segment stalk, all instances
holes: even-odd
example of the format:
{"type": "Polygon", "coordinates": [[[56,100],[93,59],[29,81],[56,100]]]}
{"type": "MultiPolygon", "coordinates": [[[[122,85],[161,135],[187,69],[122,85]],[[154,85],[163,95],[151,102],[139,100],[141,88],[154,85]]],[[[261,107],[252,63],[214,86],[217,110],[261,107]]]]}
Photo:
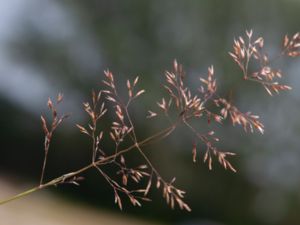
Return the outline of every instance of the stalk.
{"type": "MultiPolygon", "coordinates": [[[[136,148],[136,144],[131,145],[131,146],[103,159],[93,162],[82,168],[76,171],[65,174],[50,181],[46,183],[27,190],[18,194],[1,201],[0,200],[0,205],[3,205],[10,202],[24,197],[32,193],[46,188],[52,186],[62,183],[66,180],[67,180],[88,170],[97,166],[105,164],[111,162],[109,161],[120,155],[126,153],[135,148],[136,148]]],[[[145,146],[158,139],[166,138],[176,127],[176,124],[173,124],[173,125],[143,140],[138,143],[139,146],[145,146]]]]}

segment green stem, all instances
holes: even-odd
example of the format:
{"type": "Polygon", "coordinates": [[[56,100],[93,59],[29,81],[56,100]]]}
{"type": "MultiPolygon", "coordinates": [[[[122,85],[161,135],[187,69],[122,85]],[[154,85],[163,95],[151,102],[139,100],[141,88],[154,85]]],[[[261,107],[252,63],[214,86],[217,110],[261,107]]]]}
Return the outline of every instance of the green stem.
{"type": "Polygon", "coordinates": [[[33,188],[18,194],[0,202],[0,206],[1,205],[5,204],[14,200],[16,200],[20,198],[24,197],[29,194],[38,190],[42,189],[43,188],[39,186],[34,188],[33,188]]]}

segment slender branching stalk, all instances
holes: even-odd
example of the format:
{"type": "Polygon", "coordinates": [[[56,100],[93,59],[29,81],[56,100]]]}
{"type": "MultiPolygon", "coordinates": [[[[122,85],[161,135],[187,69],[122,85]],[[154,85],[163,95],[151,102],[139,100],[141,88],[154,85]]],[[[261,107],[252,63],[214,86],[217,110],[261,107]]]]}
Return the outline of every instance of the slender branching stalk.
{"type": "MultiPolygon", "coordinates": [[[[127,80],[126,85],[128,93],[127,98],[123,98],[116,85],[114,75],[108,70],[104,71],[104,88],[97,92],[93,90],[91,103],[85,102],[83,106],[91,122],[85,126],[76,124],[80,131],[91,139],[91,162],[78,170],[66,173],[48,182],[44,182],[48,155],[53,134],[56,129],[68,116],[58,116],[56,107],[63,99],[62,93],[58,95],[55,105],[50,97],[47,104],[53,118],[49,124],[45,117],[41,115],[42,125],[45,136],[43,165],[39,185],[35,187],[0,202],[1,205],[20,198],[42,189],[68,183],[79,185],[83,172],[92,169],[96,170],[107,182],[112,188],[116,203],[121,210],[123,206],[121,195],[125,195],[134,206],[141,206],[142,201],[150,201],[149,192],[152,187],[162,190],[163,197],[172,209],[176,206],[184,210],[191,211],[190,207],[184,201],[185,192],[175,186],[175,177],[171,179],[164,178],[156,168],[156,162],[152,162],[145,151],[144,147],[167,138],[180,125],[187,127],[195,139],[192,146],[192,161],[196,163],[199,159],[198,145],[205,145],[207,149],[199,154],[203,161],[208,164],[209,171],[213,169],[212,165],[214,158],[226,169],[236,172],[234,166],[230,163],[228,158],[236,153],[217,149],[216,144],[219,140],[214,130],[203,132],[198,127],[193,125],[195,121],[204,120],[209,124],[215,122],[221,124],[228,117],[233,125],[241,125],[245,131],[264,133],[264,126],[257,115],[250,112],[243,113],[231,101],[219,95],[213,66],[209,67],[206,77],[200,77],[201,86],[194,93],[186,83],[186,75],[181,64],[174,60],[172,71],[165,71],[165,82],[163,86],[167,93],[157,104],[158,110],[149,110],[148,120],[160,116],[165,118],[170,125],[147,138],[141,138],[137,131],[134,119],[130,113],[130,108],[133,102],[145,93],[145,89],[138,89],[139,77],[131,81],[127,80]],[[126,162],[127,152],[133,152],[141,156],[141,165],[133,166],[126,162]],[[100,125],[99,121],[109,113],[112,119],[109,133],[105,134],[100,125]],[[102,146],[102,140],[106,134],[114,146],[113,154],[102,146]],[[140,189],[131,189],[132,182],[139,185],[140,189]],[[118,178],[112,177],[110,172],[115,172],[118,178]]],[[[283,40],[282,49],[279,55],[270,60],[268,55],[263,51],[264,40],[261,36],[253,41],[253,31],[246,31],[245,37],[240,37],[234,40],[233,52],[228,52],[241,70],[244,81],[253,81],[262,85],[270,95],[292,89],[287,85],[281,84],[273,79],[280,79],[283,75],[282,71],[273,68],[272,63],[284,56],[293,57],[300,56],[300,34],[297,33],[291,37],[286,35],[283,40]]]]}
{"type": "Polygon", "coordinates": [[[58,117],[56,106],[57,105],[63,100],[63,95],[60,93],[59,93],[56,100],[56,104],[54,106],[54,104],[50,98],[48,100],[47,105],[52,115],[52,121],[50,127],[50,129],[48,128],[46,120],[44,116],[42,114],[41,117],[42,125],[44,132],[45,136],[44,147],[44,153],[45,151],[43,163],[41,176],[40,179],[40,185],[42,185],[44,177],[45,170],[48,156],[49,149],[53,134],[56,129],[69,115],[64,115],[60,117],[58,117]]]}

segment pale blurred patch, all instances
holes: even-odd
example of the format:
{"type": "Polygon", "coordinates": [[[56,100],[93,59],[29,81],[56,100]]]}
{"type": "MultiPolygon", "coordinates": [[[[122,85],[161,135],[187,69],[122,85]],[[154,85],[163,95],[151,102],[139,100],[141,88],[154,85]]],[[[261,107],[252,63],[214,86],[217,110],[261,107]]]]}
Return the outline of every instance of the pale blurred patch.
{"type": "MultiPolygon", "coordinates": [[[[158,223],[142,221],[128,216],[125,211],[123,215],[110,212],[101,209],[97,209],[84,205],[63,200],[43,189],[42,191],[38,192],[19,200],[0,206],[0,224],[7,225],[62,225],[83,225],[81,224],[90,225],[116,225],[120,224],[125,225],[153,225],[158,223]]],[[[25,190],[18,188],[10,182],[0,177],[0,185],[1,189],[0,194],[0,200],[25,190]]],[[[26,187],[30,189],[30,186],[26,187]]]]}

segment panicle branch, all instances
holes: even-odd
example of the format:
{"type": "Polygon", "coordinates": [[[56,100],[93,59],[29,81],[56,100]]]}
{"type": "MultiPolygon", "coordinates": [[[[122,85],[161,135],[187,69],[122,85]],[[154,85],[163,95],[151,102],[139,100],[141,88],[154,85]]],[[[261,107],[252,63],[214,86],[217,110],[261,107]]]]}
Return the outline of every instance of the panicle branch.
{"type": "Polygon", "coordinates": [[[69,117],[68,113],[67,115],[58,116],[57,110],[56,106],[62,102],[63,100],[63,94],[59,93],[56,99],[56,103],[52,103],[54,102],[49,98],[48,97],[47,105],[49,110],[50,110],[52,117],[52,121],[49,122],[50,126],[48,124],[47,126],[47,121],[45,117],[41,115],[42,126],[44,133],[45,137],[44,144],[44,157],[41,175],[40,180],[40,186],[43,184],[45,171],[46,167],[48,154],[53,134],[56,129],[65,119],[69,117]]]}
{"type": "Polygon", "coordinates": [[[290,86],[279,83],[278,81],[283,75],[282,71],[273,67],[273,62],[277,59],[284,56],[292,57],[296,57],[300,56],[300,34],[299,32],[290,37],[287,35],[284,37],[281,51],[274,59],[270,59],[269,55],[263,51],[264,45],[264,40],[261,36],[253,41],[253,33],[251,29],[250,31],[246,31],[246,37],[240,37],[234,40],[233,51],[228,53],[238,65],[242,71],[244,79],[256,82],[261,84],[271,97],[275,93],[277,94],[281,91],[287,90],[291,90],[290,86]],[[253,63],[258,69],[250,69],[250,63],[253,63]]]}
{"type": "MultiPolygon", "coordinates": [[[[41,119],[45,137],[44,148],[45,154],[39,186],[0,202],[3,204],[21,197],[38,190],[51,186],[68,183],[77,185],[84,179],[80,175],[87,170],[94,169],[105,179],[112,189],[115,201],[119,208],[123,210],[123,196],[127,197],[133,206],[141,206],[143,202],[151,200],[149,196],[152,188],[162,190],[162,195],[168,205],[172,208],[178,207],[183,210],[191,211],[190,207],[184,201],[185,192],[175,186],[175,177],[170,181],[162,176],[144,150],[144,146],[163,139],[172,134],[179,124],[184,125],[191,133],[194,139],[192,146],[192,162],[202,161],[208,165],[209,170],[213,169],[213,159],[217,161],[223,168],[236,172],[228,158],[236,154],[232,152],[221,150],[217,147],[219,139],[209,125],[215,123],[223,126],[223,121],[229,118],[233,126],[237,124],[241,125],[245,132],[256,130],[262,134],[264,133],[264,126],[257,115],[250,112],[243,113],[230,101],[218,94],[217,78],[215,76],[215,70],[213,66],[209,66],[206,75],[199,77],[200,83],[196,91],[191,89],[186,83],[187,74],[180,63],[174,60],[172,70],[164,73],[165,80],[163,87],[167,93],[156,103],[158,110],[149,110],[146,118],[163,117],[169,122],[170,126],[148,137],[141,137],[136,128],[134,118],[129,111],[132,103],[144,94],[146,90],[138,88],[140,81],[139,76],[132,80],[126,80],[127,95],[120,93],[115,81],[113,73],[108,70],[104,71],[104,78],[103,83],[105,87],[99,91],[92,91],[91,101],[83,103],[83,108],[89,118],[89,123],[85,125],[76,124],[78,129],[91,140],[91,162],[86,166],[76,171],[67,173],[44,184],[44,176],[48,153],[53,134],[57,127],[69,116],[67,115],[58,116],[57,105],[63,101],[63,94],[58,94],[55,104],[49,97],[47,104],[52,116],[49,122],[42,114],[41,119]],[[127,159],[127,152],[138,154],[142,160],[139,165],[133,165],[127,159]],[[109,131],[105,131],[100,122],[105,119],[110,121],[109,131]],[[104,146],[103,139],[110,141],[113,147],[104,146]],[[207,127],[197,125],[198,120],[207,123],[207,127]]],[[[253,81],[262,85],[270,95],[285,90],[291,90],[290,86],[282,84],[276,81],[282,77],[281,70],[273,68],[273,60],[270,60],[268,54],[263,51],[264,41],[262,37],[254,39],[252,30],[246,32],[245,38],[241,36],[234,40],[233,49],[229,54],[242,71],[244,80],[253,81]]],[[[300,36],[299,32],[290,37],[286,35],[283,40],[282,49],[280,56],[296,57],[300,55],[300,36]]]]}

